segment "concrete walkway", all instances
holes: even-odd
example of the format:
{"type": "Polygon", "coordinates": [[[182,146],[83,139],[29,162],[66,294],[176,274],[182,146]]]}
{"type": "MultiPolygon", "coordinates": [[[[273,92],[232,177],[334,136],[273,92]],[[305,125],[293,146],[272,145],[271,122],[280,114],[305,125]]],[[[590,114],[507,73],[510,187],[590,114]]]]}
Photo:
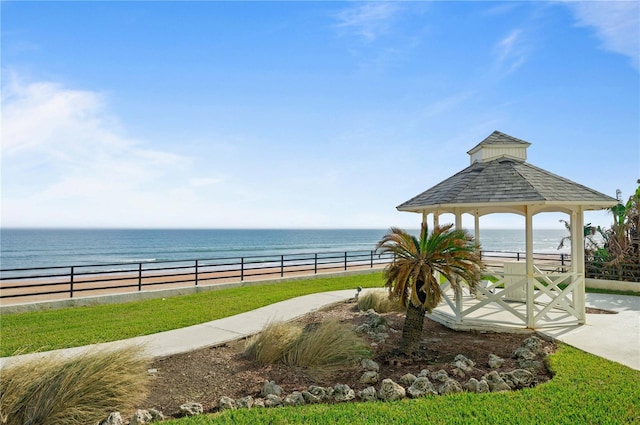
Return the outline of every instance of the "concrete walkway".
{"type": "MultiPolygon", "coordinates": [[[[331,304],[349,299],[355,295],[355,290],[342,290],[308,295],[284,301],[230,317],[175,330],[120,341],[41,353],[35,353],[0,359],[0,367],[12,361],[31,359],[53,354],[68,357],[95,350],[117,348],[132,344],[141,346],[149,357],[159,358],[219,344],[258,333],[267,322],[278,320],[290,320],[331,304]]],[[[587,314],[587,325],[569,328],[563,328],[545,332],[545,334],[585,351],[626,365],[640,371],[640,297],[597,294],[587,294],[587,306],[616,311],[619,314],[587,314]]]]}
{"type": "Polygon", "coordinates": [[[587,314],[586,324],[582,326],[544,331],[545,334],[563,342],[587,352],[625,365],[640,371],[640,296],[627,296],[604,294],[586,293],[586,306],[618,312],[617,314],[587,314]]]}

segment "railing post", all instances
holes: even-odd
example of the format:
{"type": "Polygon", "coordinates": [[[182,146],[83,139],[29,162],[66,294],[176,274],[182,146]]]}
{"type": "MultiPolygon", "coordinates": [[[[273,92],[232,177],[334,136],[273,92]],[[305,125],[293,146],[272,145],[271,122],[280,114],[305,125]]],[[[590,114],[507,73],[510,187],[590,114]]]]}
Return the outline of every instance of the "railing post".
{"type": "Polygon", "coordinates": [[[565,258],[564,253],[562,253],[560,254],[561,258],[561,266],[564,267],[565,265],[565,258]]]}
{"type": "Polygon", "coordinates": [[[72,265],[70,272],[70,298],[73,298],[74,286],[74,268],[72,265]]]}
{"type": "Polygon", "coordinates": [[[520,252],[515,253],[517,254],[517,261],[520,261],[520,252]]]}
{"type": "Polygon", "coordinates": [[[284,275],[284,255],[281,255],[281,259],[280,270],[281,277],[285,276],[284,275]]]}
{"type": "Polygon", "coordinates": [[[347,268],[347,253],[345,250],[344,257],[344,269],[346,272],[347,268]]]}
{"type": "Polygon", "coordinates": [[[244,257],[241,257],[241,274],[240,278],[241,282],[244,281],[244,257]]]}
{"type": "Polygon", "coordinates": [[[195,286],[198,286],[198,261],[196,258],[195,263],[195,286]]]}
{"type": "Polygon", "coordinates": [[[317,274],[317,267],[318,259],[318,255],[316,252],[314,255],[314,274],[317,274]]]}
{"type": "Polygon", "coordinates": [[[370,268],[373,268],[374,264],[374,252],[375,251],[371,250],[370,261],[370,268]]]}
{"type": "Polygon", "coordinates": [[[142,263],[139,263],[138,274],[138,291],[141,291],[142,289],[142,263]]]}

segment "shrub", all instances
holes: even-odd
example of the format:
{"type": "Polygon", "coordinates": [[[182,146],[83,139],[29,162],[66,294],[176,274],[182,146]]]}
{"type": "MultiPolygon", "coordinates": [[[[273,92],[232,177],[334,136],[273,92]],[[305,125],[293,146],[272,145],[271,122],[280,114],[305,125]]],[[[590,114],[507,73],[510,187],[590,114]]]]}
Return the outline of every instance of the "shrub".
{"type": "Polygon", "coordinates": [[[301,335],[288,353],[284,356],[284,362],[289,365],[307,367],[318,374],[327,373],[344,366],[354,364],[362,358],[370,355],[368,348],[359,336],[347,326],[333,320],[311,327],[301,335]]]}
{"type": "Polygon", "coordinates": [[[147,368],[149,363],[142,355],[140,347],[130,347],[109,351],[96,351],[68,359],[51,356],[11,363],[2,368],[0,387],[0,424],[15,425],[29,424],[33,425],[94,424],[103,419],[111,412],[132,409],[145,397],[148,378],[147,368]]]}
{"type": "Polygon", "coordinates": [[[289,366],[306,367],[313,373],[320,375],[331,372],[346,365],[355,364],[362,358],[370,355],[368,348],[361,338],[347,326],[334,321],[329,321],[320,324],[316,323],[306,326],[303,330],[300,326],[290,323],[274,322],[267,325],[262,332],[249,341],[244,352],[247,357],[262,364],[269,364],[281,362],[289,366]]]}
{"type": "Polygon", "coordinates": [[[372,309],[378,313],[398,312],[402,312],[406,310],[401,304],[399,300],[397,299],[390,298],[388,291],[370,290],[358,297],[358,307],[361,311],[365,311],[372,309]]]}
{"type": "Polygon", "coordinates": [[[271,322],[265,326],[262,332],[249,340],[244,352],[245,355],[261,364],[271,364],[283,359],[285,355],[291,348],[302,333],[302,328],[291,323],[275,322],[271,322]]]}

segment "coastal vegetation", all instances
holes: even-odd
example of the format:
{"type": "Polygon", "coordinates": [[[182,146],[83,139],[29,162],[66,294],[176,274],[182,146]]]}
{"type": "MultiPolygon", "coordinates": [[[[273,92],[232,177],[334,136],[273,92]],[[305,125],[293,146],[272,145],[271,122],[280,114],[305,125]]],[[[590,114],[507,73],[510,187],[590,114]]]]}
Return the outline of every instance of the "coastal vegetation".
{"type": "Polygon", "coordinates": [[[299,324],[276,322],[267,325],[260,334],[249,340],[245,353],[247,357],[261,364],[270,364],[281,362],[288,366],[308,368],[313,375],[320,375],[325,374],[345,366],[351,366],[369,355],[369,351],[363,340],[351,329],[335,320],[331,320],[315,326],[302,328],[299,324]]]}
{"type": "Polygon", "coordinates": [[[385,285],[390,291],[390,297],[398,300],[407,308],[402,337],[399,350],[407,355],[416,351],[422,332],[426,312],[430,312],[442,301],[442,294],[437,276],[441,275],[447,279],[458,293],[462,280],[473,289],[480,280],[482,264],[480,252],[472,237],[463,229],[454,229],[449,225],[435,227],[432,233],[428,231],[428,227],[424,225],[418,238],[399,228],[393,228],[377,243],[377,251],[394,255],[394,261],[386,266],[384,271],[385,285]]]}
{"type": "Polygon", "coordinates": [[[371,291],[368,291],[362,295],[358,296],[357,303],[359,310],[363,311],[367,311],[371,309],[378,313],[385,313],[406,311],[406,307],[403,307],[399,299],[390,298],[388,291],[376,290],[371,291]]]}
{"type": "Polygon", "coordinates": [[[624,202],[619,191],[617,195],[619,203],[610,209],[613,217],[613,223],[608,229],[598,226],[595,230],[602,240],[601,244],[591,242],[586,247],[587,265],[587,275],[593,274],[596,278],[616,280],[636,281],[640,280],[640,184],[634,193],[624,202]]]}
{"type": "Polygon", "coordinates": [[[143,357],[139,348],[129,347],[112,351],[92,352],[69,359],[50,356],[20,362],[6,366],[2,370],[2,379],[0,383],[0,425],[52,425],[75,424],[94,424],[105,418],[105,412],[132,409],[145,397],[148,379],[147,367],[149,360],[143,357]]]}

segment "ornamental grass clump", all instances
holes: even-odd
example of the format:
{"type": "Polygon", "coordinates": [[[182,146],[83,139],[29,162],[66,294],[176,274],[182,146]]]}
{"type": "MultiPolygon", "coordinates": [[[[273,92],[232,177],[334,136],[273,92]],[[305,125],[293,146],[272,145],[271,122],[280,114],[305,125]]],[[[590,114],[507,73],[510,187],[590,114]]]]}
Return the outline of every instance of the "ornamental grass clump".
{"type": "Polygon", "coordinates": [[[49,356],[31,360],[15,362],[2,368],[0,387],[0,423],[4,425],[43,425],[94,424],[106,418],[110,412],[131,410],[145,398],[148,381],[148,359],[144,358],[140,347],[129,347],[116,350],[92,352],[69,359],[49,356]]]}
{"type": "Polygon", "coordinates": [[[347,326],[336,321],[332,320],[317,325],[311,326],[301,335],[288,353],[284,357],[285,364],[292,366],[307,367],[317,374],[329,373],[339,368],[357,363],[364,357],[370,357],[370,351],[361,338],[347,326]]]}
{"type": "Polygon", "coordinates": [[[359,336],[347,326],[334,321],[329,321],[320,324],[314,323],[303,328],[291,323],[274,322],[267,325],[262,332],[250,340],[244,352],[247,357],[262,364],[270,364],[281,362],[289,366],[308,368],[313,373],[317,375],[328,373],[340,368],[358,363],[364,357],[370,357],[370,350],[359,336]]]}
{"type": "Polygon", "coordinates": [[[244,352],[247,357],[261,364],[271,364],[276,362],[282,360],[296,342],[302,333],[302,328],[291,323],[277,322],[271,322],[266,325],[262,332],[249,340],[244,352]]]}
{"type": "Polygon", "coordinates": [[[378,313],[401,312],[406,311],[406,308],[402,306],[401,301],[398,299],[391,298],[388,292],[377,290],[370,290],[359,296],[357,303],[359,310],[363,311],[367,311],[371,309],[378,313]]]}

